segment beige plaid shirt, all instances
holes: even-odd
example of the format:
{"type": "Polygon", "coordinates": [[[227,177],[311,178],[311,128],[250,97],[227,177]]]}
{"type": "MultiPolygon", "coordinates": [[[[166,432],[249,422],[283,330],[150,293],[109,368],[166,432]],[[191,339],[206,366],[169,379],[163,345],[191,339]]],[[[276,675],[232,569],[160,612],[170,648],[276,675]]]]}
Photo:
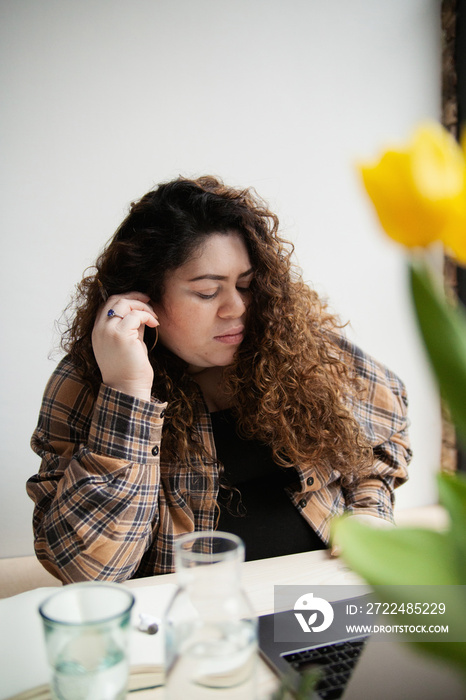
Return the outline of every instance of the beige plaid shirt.
{"type": "MultiPolygon", "coordinates": [[[[30,443],[42,460],[39,472],[28,480],[27,493],[35,501],[34,526],[36,555],[46,568],[65,582],[100,579],[120,582],[130,578],[171,572],[174,568],[173,553],[174,538],[183,532],[215,529],[218,476],[216,466],[195,458],[197,470],[165,463],[160,448],[165,405],[155,400],[148,402],[129,396],[102,384],[96,400],[68,358],[63,358],[46,387],[37,427],[30,443]]],[[[345,511],[361,512],[388,520],[393,518],[393,490],[407,479],[407,468],[411,455],[407,433],[407,401],[404,386],[394,374],[341,337],[341,349],[367,388],[365,399],[352,406],[355,416],[373,446],[374,458],[372,475],[350,490],[341,489],[339,472],[320,465],[299,472],[299,486],[288,490],[290,498],[300,513],[326,543],[329,539],[330,520],[345,511]]],[[[209,454],[216,455],[209,413],[199,392],[196,410],[199,432],[209,454]]]]}

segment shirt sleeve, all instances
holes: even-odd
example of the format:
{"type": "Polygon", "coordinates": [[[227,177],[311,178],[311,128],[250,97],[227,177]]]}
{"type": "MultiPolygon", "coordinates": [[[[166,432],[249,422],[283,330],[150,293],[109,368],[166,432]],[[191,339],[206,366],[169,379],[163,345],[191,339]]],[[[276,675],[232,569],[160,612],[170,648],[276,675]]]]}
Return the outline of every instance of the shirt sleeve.
{"type": "Polygon", "coordinates": [[[45,390],[37,427],[32,437],[31,446],[42,459],[39,472],[28,480],[27,491],[35,503],[33,522],[36,554],[46,569],[63,581],[101,580],[122,581],[130,578],[137,568],[157,526],[160,482],[159,452],[165,404],[143,401],[102,385],[96,399],[66,357],[56,369],[45,390]]]}
{"type": "Polygon", "coordinates": [[[345,338],[341,337],[338,342],[348,360],[353,366],[362,386],[361,396],[353,404],[354,415],[373,450],[373,463],[370,475],[359,481],[354,488],[344,490],[345,506],[347,513],[362,513],[393,522],[394,490],[408,480],[408,466],[412,457],[408,433],[409,422],[407,393],[404,384],[393,372],[364,353],[345,338]]]}

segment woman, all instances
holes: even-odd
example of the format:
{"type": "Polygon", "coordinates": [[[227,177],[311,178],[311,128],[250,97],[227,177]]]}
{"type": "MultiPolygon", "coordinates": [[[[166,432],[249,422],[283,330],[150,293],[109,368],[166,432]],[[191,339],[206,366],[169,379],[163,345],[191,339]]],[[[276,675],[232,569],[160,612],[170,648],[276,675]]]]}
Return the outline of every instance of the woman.
{"type": "Polygon", "coordinates": [[[75,313],[62,343],[67,353],[48,382],[32,446],[42,459],[39,473],[28,481],[28,493],[35,502],[34,526],[36,554],[46,568],[65,582],[93,579],[119,580],[173,571],[173,538],[187,531],[218,528],[235,532],[245,539],[247,558],[252,559],[327,547],[331,517],[346,511],[377,521],[392,521],[393,489],[406,480],[410,453],[407,435],[406,398],[402,383],[392,374],[345,340],[335,319],[293,269],[290,260],[293,247],[278,236],[278,218],[250,191],[237,191],[209,176],[193,180],[179,178],[146,194],[132,209],[96,263],[96,274],[84,278],[78,288],[75,313]]]}

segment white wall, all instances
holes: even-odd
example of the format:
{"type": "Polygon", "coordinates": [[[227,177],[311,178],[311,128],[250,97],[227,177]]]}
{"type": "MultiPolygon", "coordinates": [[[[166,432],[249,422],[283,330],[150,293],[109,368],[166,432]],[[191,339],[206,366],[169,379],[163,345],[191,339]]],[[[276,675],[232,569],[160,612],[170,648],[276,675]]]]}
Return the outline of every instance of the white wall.
{"type": "Polygon", "coordinates": [[[284,233],[295,241],[299,260],[308,278],[352,327],[352,337],[405,378],[411,398],[412,436],[415,452],[411,482],[398,493],[399,508],[435,501],[434,473],[439,465],[439,406],[408,308],[403,253],[385,240],[376,223],[354,170],[355,159],[370,156],[389,140],[405,138],[418,119],[439,116],[440,76],[440,2],[432,0],[332,0],[2,0],[0,4],[2,97],[1,274],[1,357],[2,389],[0,397],[1,557],[32,553],[31,506],[23,484],[40,464],[29,448],[44,385],[58,358],[46,359],[58,338],[52,330],[76,283],[126,213],[128,204],[159,182],[179,175],[219,174],[228,184],[256,187],[281,217],[284,233]]]}

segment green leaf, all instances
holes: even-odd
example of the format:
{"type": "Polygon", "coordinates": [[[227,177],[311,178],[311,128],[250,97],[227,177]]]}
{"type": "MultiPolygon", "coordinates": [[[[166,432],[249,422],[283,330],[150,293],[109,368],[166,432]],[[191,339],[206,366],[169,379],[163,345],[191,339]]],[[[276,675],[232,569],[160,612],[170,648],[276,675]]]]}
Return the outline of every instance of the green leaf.
{"type": "MultiPolygon", "coordinates": [[[[413,528],[386,530],[371,528],[346,517],[333,521],[333,532],[342,548],[344,560],[372,586],[382,587],[385,600],[397,603],[397,585],[447,585],[455,587],[452,596],[457,596],[444,619],[452,626],[464,627],[466,640],[466,601],[463,587],[466,582],[466,480],[462,475],[441,473],[438,477],[440,500],[450,515],[450,529],[445,533],[413,528]]],[[[442,394],[448,404],[460,440],[466,447],[466,314],[462,306],[454,309],[445,299],[441,286],[437,283],[424,263],[411,263],[410,278],[414,303],[422,336],[442,394]]],[[[445,659],[465,673],[466,663],[466,642],[442,642],[413,640],[414,644],[426,653],[445,659]]]]}
{"type": "Polygon", "coordinates": [[[271,700],[310,700],[315,697],[313,692],[317,683],[322,677],[322,670],[318,668],[311,671],[306,671],[299,676],[298,680],[293,676],[283,676],[280,686],[272,695],[271,700]]]}
{"type": "MultiPolygon", "coordinates": [[[[455,538],[451,530],[445,533],[415,528],[404,528],[384,530],[367,526],[348,517],[344,516],[333,521],[332,530],[342,548],[342,557],[350,567],[372,586],[377,586],[377,596],[387,602],[407,603],[407,592],[402,586],[416,586],[416,602],[422,602],[422,590],[428,585],[446,585],[453,586],[451,605],[447,607],[449,615],[442,618],[442,624],[462,625],[466,639],[466,601],[461,576],[455,538]]],[[[464,673],[466,666],[466,643],[441,641],[440,636],[438,641],[412,641],[411,643],[423,652],[443,659],[464,673]]],[[[465,495],[465,484],[463,479],[458,489],[455,476],[441,475],[442,491],[445,495],[444,503],[448,510],[457,510],[457,517],[452,522],[453,527],[466,517],[462,506],[465,495]]],[[[417,624],[418,620],[408,618],[402,622],[417,624]]],[[[463,535],[465,526],[460,525],[463,535]]]]}
{"type": "Polygon", "coordinates": [[[448,404],[461,441],[466,445],[466,317],[463,307],[454,308],[446,302],[442,290],[431,274],[425,264],[411,262],[410,267],[410,276],[412,292],[420,330],[443,396],[448,404]]]}
{"type": "Polygon", "coordinates": [[[462,475],[458,473],[452,474],[444,473],[440,473],[437,478],[440,501],[448,511],[451,523],[449,533],[448,533],[455,551],[455,559],[457,566],[459,583],[466,584],[466,478],[462,475]]]}
{"type": "Polygon", "coordinates": [[[342,557],[354,571],[360,575],[371,585],[381,585],[456,584],[460,583],[453,549],[450,538],[446,534],[423,529],[412,528],[384,530],[363,525],[347,516],[335,520],[332,527],[334,535],[342,547],[342,557]]]}

